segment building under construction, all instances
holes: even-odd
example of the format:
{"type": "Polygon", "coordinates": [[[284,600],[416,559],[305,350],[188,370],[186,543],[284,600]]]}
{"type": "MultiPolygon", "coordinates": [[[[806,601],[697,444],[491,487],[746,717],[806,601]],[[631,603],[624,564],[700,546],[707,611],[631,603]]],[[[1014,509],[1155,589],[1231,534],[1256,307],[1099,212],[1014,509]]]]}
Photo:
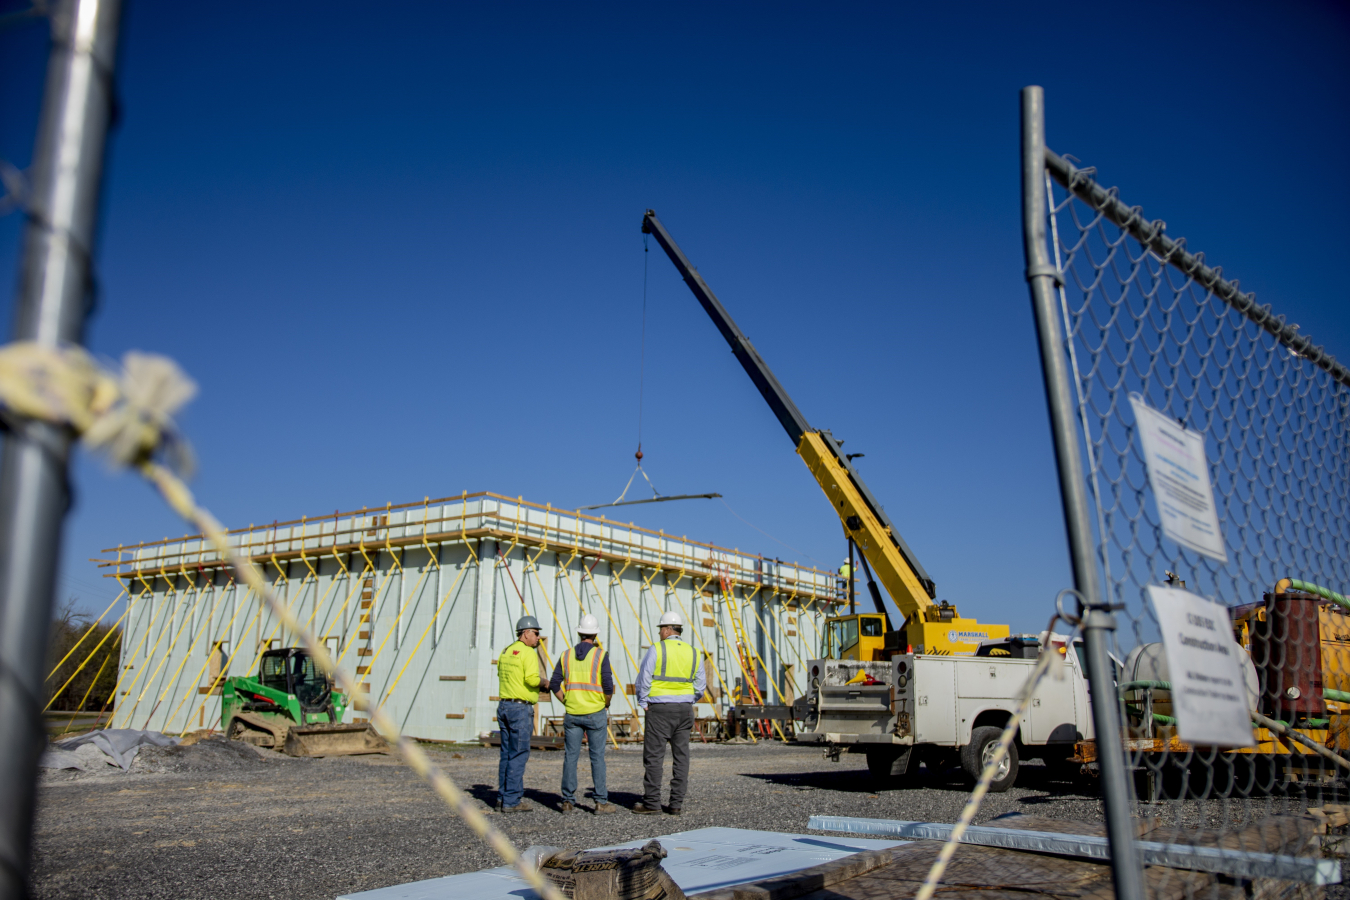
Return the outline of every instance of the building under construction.
{"type": "MultiPolygon", "coordinates": [[[[575,627],[584,612],[598,616],[601,642],[609,651],[618,695],[610,712],[618,739],[641,732],[633,687],[642,655],[653,640],[661,612],[677,609],[688,621],[683,638],[704,656],[710,693],[696,709],[704,719],[721,719],[729,701],[787,703],[804,691],[805,660],[817,655],[822,617],[843,600],[837,576],[824,571],[490,493],[463,494],[457,497],[308,518],[230,532],[235,546],[264,572],[277,596],[298,611],[342,666],[355,672],[362,691],[347,719],[360,721],[373,698],[385,705],[406,733],[421,739],[471,741],[494,728],[497,653],[514,640],[514,621],[527,613],[544,624],[548,665],[575,639],[575,627]]],[[[128,596],[113,725],[175,733],[219,726],[221,679],[255,672],[262,651],[295,643],[260,598],[239,582],[200,536],[114,548],[105,564],[128,596]]],[[[563,714],[561,703],[540,703],[541,729],[563,714]]]]}

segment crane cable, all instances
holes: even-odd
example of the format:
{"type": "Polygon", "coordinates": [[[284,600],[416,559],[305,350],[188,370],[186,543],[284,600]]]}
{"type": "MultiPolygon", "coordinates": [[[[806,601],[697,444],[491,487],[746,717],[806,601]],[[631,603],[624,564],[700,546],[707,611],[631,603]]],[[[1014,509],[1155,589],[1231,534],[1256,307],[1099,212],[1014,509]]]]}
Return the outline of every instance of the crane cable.
{"type": "Polygon", "coordinates": [[[648,235],[644,234],[643,238],[644,252],[642,309],[639,376],[639,405],[637,429],[637,449],[635,454],[636,466],[622,492],[609,506],[618,505],[624,501],[627,493],[637,475],[641,473],[653,492],[653,499],[660,499],[661,495],[643,469],[642,432],[645,378],[645,336],[647,312],[649,257],[648,235]]]}
{"type": "Polygon", "coordinates": [[[643,238],[644,250],[643,294],[640,349],[639,384],[638,446],[635,456],[640,467],[643,456],[641,448],[645,373],[645,331],[647,312],[648,278],[649,256],[648,236],[644,234],[643,238]]]}
{"type": "Polygon", "coordinates": [[[644,249],[642,316],[640,346],[639,379],[639,407],[638,411],[636,465],[620,495],[611,503],[580,507],[579,510],[592,510],[619,506],[691,499],[720,499],[722,495],[715,492],[699,494],[663,495],[657,490],[643,467],[642,433],[645,385],[645,342],[648,296],[649,249],[648,238],[644,233],[643,243],[644,249]],[[639,472],[652,490],[652,495],[649,499],[625,501],[627,494],[639,472]]]}

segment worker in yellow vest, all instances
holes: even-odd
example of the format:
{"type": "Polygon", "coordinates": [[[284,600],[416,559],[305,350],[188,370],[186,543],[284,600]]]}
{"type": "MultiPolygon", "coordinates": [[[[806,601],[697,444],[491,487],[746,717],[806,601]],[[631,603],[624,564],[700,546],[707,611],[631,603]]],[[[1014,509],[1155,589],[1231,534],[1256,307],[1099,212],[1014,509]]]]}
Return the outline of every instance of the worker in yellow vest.
{"type": "Polygon", "coordinates": [[[694,726],[694,705],[706,690],[706,672],[692,646],[679,639],[685,623],[678,612],[668,611],[661,616],[659,623],[659,644],[649,649],[640,666],[636,687],[639,707],[646,711],[644,731],[644,800],[632,808],[634,813],[649,814],[663,811],[660,802],[663,764],[666,745],[670,746],[673,760],[669,802],[664,811],[673,815],[681,815],[688,781],[690,735],[694,726]]]}
{"type": "Polygon", "coordinates": [[[537,647],[540,642],[540,625],[535,617],[526,615],[516,622],[517,640],[504,649],[498,658],[499,702],[497,713],[501,742],[498,783],[498,807],[503,812],[517,812],[531,809],[530,801],[524,799],[523,775],[530,753],[530,742],[534,725],[534,711],[541,688],[537,647]]]}
{"type": "Polygon", "coordinates": [[[564,729],[565,753],[561,786],[562,802],[560,809],[565,814],[575,810],[578,781],[577,771],[583,734],[588,744],[596,814],[617,813],[617,806],[608,802],[605,757],[608,717],[607,712],[612,700],[614,685],[608,654],[597,644],[598,620],[593,614],[582,615],[578,628],[578,641],[571,650],[561,654],[550,679],[549,689],[565,706],[564,729]]]}

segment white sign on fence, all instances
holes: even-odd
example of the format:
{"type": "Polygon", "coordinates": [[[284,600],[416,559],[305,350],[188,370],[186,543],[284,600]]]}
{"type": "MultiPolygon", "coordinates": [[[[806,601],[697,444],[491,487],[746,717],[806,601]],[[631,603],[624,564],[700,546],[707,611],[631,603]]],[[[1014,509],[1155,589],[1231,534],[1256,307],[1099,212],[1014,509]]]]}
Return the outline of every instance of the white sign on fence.
{"type": "Polygon", "coordinates": [[[1170,418],[1148,406],[1138,394],[1130,394],[1130,402],[1133,409],[1150,482],[1164,534],[1178,544],[1222,562],[1227,562],[1226,550],[1217,515],[1205,451],[1205,434],[1186,429],[1170,418]]]}
{"type": "Polygon", "coordinates": [[[1178,738],[1192,744],[1232,747],[1251,747],[1255,744],[1248,701],[1248,692],[1240,655],[1242,651],[1233,639],[1229,615],[1226,607],[1180,589],[1150,585],[1148,591],[1162,634],[1171,687],[1172,706],[1177,720],[1178,738]]]}

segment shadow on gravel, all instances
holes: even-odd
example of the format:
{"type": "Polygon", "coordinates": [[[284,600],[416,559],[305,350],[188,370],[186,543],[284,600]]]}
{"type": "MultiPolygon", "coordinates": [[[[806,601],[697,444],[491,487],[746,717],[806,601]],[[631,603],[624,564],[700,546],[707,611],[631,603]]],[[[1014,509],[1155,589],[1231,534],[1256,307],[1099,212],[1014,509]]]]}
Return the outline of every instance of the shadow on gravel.
{"type": "Polygon", "coordinates": [[[738,773],[744,777],[758,779],[767,783],[802,789],[828,790],[849,793],[876,793],[876,787],[866,770],[852,770],[803,772],[797,773],[774,772],[770,773],[756,773],[750,772],[738,773]]]}
{"type": "MultiPolygon", "coordinates": [[[[925,764],[902,778],[892,778],[880,783],[865,770],[853,769],[791,773],[742,773],[744,777],[754,778],[772,784],[804,790],[826,790],[844,793],[874,794],[881,790],[925,789],[964,794],[971,792],[973,784],[960,768],[935,770],[925,764]]],[[[1098,796],[1095,780],[1054,770],[1040,765],[1026,765],[1021,768],[1015,785],[1017,789],[1043,792],[1056,797],[1037,797],[1021,798],[1020,803],[1052,802],[1057,797],[1070,796],[1091,798],[1098,796]]]]}
{"type": "MultiPolygon", "coordinates": [[[[528,787],[525,790],[525,797],[534,803],[551,810],[559,811],[562,801],[561,793],[528,787]]],[[[496,807],[498,791],[494,785],[478,783],[463,788],[469,795],[492,808],[496,807]]],[[[641,795],[624,791],[611,791],[608,796],[609,802],[624,808],[632,807],[642,799],[641,795]]],[[[583,786],[578,789],[579,798],[583,804],[592,803],[591,788],[583,786]]]]}

